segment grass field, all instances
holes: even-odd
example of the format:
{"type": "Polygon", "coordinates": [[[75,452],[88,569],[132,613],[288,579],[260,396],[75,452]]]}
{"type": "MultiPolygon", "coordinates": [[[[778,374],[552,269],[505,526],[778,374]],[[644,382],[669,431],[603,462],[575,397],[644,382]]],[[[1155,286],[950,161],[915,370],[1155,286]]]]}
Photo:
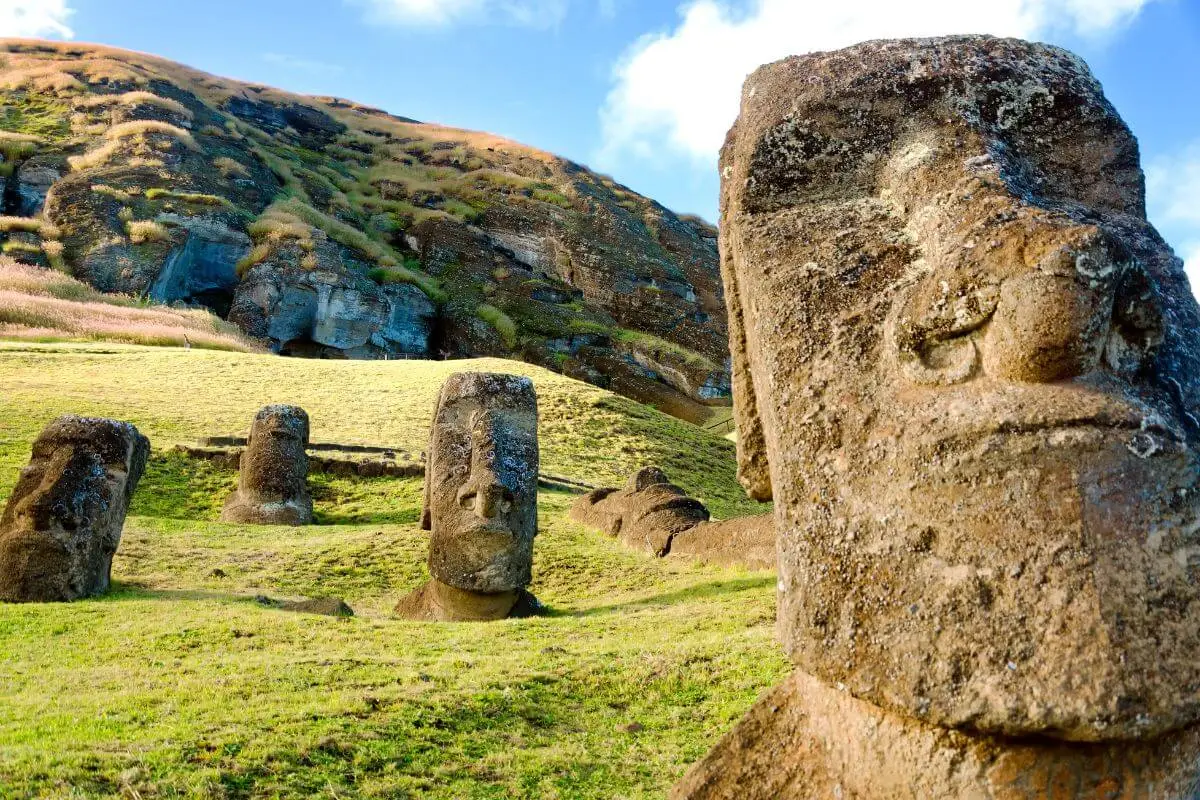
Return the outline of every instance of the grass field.
{"type": "Polygon", "coordinates": [[[425,579],[426,535],[418,529],[420,480],[313,477],[318,525],[302,529],[226,525],[214,520],[236,474],[166,452],[172,445],[206,435],[243,434],[256,408],[268,402],[298,402],[311,415],[314,441],[395,445],[417,455],[424,447],[434,396],[447,373],[467,368],[530,374],[539,390],[543,470],[596,484],[612,484],[644,464],[657,463],[722,517],[763,511],[735,485],[732,443],[620,397],[528,365],[507,361],[385,362],[303,361],[248,354],[110,345],[36,345],[0,342],[0,499],[6,498],[41,426],[60,412],[99,414],[130,420],[151,438],[153,451],[114,564],[115,591],[102,598],[65,605],[0,605],[0,797],[394,798],[659,797],[787,667],[773,636],[774,576],[652,559],[571,523],[565,516],[573,495],[543,491],[532,590],[552,611],[543,618],[480,624],[422,624],[391,619],[390,606],[425,579]],[[261,605],[255,598],[340,596],[357,611],[352,619],[294,615],[261,605]]]}

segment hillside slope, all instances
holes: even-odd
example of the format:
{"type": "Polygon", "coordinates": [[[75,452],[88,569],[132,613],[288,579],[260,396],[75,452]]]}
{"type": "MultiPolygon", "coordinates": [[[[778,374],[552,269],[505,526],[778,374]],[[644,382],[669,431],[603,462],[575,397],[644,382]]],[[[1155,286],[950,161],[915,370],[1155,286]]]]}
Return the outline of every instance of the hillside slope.
{"type": "Polygon", "coordinates": [[[291,355],[356,358],[505,356],[537,364],[652,404],[686,419],[704,420],[709,405],[727,403],[729,383],[725,314],[716,256],[715,229],[696,219],[683,218],[577,164],[499,137],[416,122],[340,99],[307,97],[212,76],[156,57],[98,46],[9,40],[0,42],[0,234],[4,251],[19,260],[63,270],[99,289],[210,308],[274,351],[291,355]]]}
{"type": "Polygon", "coordinates": [[[299,402],[311,413],[314,440],[393,445],[414,454],[424,447],[436,389],[453,369],[503,370],[531,375],[538,389],[544,470],[599,484],[625,477],[633,466],[655,461],[721,515],[761,512],[736,485],[731,443],[624,398],[530,365],[492,359],[462,362],[319,361],[169,347],[0,343],[0,503],[8,495],[40,427],[60,412],[100,414],[131,420],[152,439],[152,453],[115,559],[111,594],[69,604],[0,605],[0,797],[128,798],[655,798],[664,792],[788,667],[773,635],[775,576],[634,553],[566,518],[574,494],[542,490],[532,590],[552,611],[545,617],[489,623],[412,623],[391,618],[395,601],[426,579],[427,534],[418,528],[422,480],[311,475],[318,524],[301,529],[219,523],[220,502],[236,484],[237,473],[168,452],[172,444],[215,434],[244,434],[257,407],[271,401],[299,402]],[[339,595],[356,610],[352,620],[289,614],[255,600],[339,595]]]}

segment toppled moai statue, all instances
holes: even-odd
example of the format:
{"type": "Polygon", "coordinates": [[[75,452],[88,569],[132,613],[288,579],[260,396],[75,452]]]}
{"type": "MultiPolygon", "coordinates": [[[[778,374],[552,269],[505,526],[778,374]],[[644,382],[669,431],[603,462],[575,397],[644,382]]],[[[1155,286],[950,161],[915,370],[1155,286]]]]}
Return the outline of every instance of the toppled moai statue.
{"type": "Polygon", "coordinates": [[[492,620],[533,614],[541,607],[525,589],[531,580],[533,541],[537,531],[537,480],[539,464],[536,396],[532,382],[526,377],[487,373],[457,373],[448,377],[440,392],[434,414],[429,445],[422,528],[431,531],[429,561],[432,579],[399,601],[395,611],[406,619],[447,621],[492,620]]]}
{"type": "Polygon", "coordinates": [[[826,796],[836,785],[845,797],[1045,797],[1045,764],[1061,765],[1062,796],[1092,796],[1090,786],[1178,798],[1197,776],[1200,653],[1200,314],[1178,260],[1146,220],[1136,142],[1080,58],[1055,47],[985,37],[869,42],[836,52],[790,58],[758,69],[745,83],[740,116],[722,149],[722,266],[730,315],[741,477],[753,496],[774,498],[779,548],[778,631],[807,688],[769,694],[675,791],[681,798],[737,797],[826,796]],[[887,757],[911,782],[871,783],[867,758],[887,757]],[[831,708],[857,709],[848,724],[798,724],[831,708]],[[1034,771],[994,769],[1022,752],[1034,771]]]}
{"type": "Polygon", "coordinates": [[[22,471],[0,521],[0,600],[11,602],[69,601],[102,593],[109,588],[112,558],[117,551],[129,503],[144,469],[149,451],[149,441],[127,422],[67,415],[50,422],[33,444],[31,462],[22,471]]]}
{"type": "Polygon", "coordinates": [[[307,486],[308,464],[309,419],[305,411],[299,407],[287,405],[267,405],[257,412],[245,448],[240,457],[238,488],[227,498],[220,519],[225,522],[257,524],[309,525],[313,518],[313,503],[307,486]]]}
{"type": "Polygon", "coordinates": [[[661,468],[651,466],[641,469],[631,477],[623,489],[609,488],[596,489],[579,498],[572,506],[569,514],[573,520],[619,538],[626,546],[659,556],[687,556],[721,565],[738,565],[753,569],[773,569],[775,562],[775,539],[773,517],[766,515],[711,522],[709,512],[702,502],[687,495],[683,489],[671,483],[661,468]]]}

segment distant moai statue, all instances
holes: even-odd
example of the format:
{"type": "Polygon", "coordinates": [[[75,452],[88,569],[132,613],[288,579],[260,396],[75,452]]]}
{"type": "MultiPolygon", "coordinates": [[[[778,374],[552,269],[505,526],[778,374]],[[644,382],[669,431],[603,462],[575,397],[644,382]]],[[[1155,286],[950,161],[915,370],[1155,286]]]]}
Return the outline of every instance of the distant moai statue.
{"type": "Polygon", "coordinates": [[[796,672],[759,702],[673,790],[676,800],[796,798],[1196,798],[1200,770],[1200,313],[1179,261],[1147,221],[1136,141],[1080,58],[1056,47],[985,36],[875,42],[778,61],[750,74],[721,157],[721,259],[729,315],[741,481],[756,498],[773,498],[778,544],[778,631],[796,672]]]}
{"type": "Polygon", "coordinates": [[[30,463],[21,472],[0,522],[0,600],[11,602],[70,601],[102,593],[110,586],[111,563],[119,544],[128,507],[144,469],[149,451],[149,441],[130,424],[107,419],[61,416],[48,425],[33,444],[30,463]]]}
{"type": "Polygon", "coordinates": [[[288,405],[268,405],[257,412],[244,450],[241,455],[238,487],[227,499],[220,517],[222,521],[255,524],[308,525],[313,520],[313,503],[307,486],[308,466],[309,417],[303,409],[288,405]]]}
{"type": "Polygon", "coordinates": [[[537,532],[537,485],[539,465],[537,400],[532,382],[527,377],[487,373],[456,373],[447,379],[439,394],[432,423],[426,473],[422,527],[430,532],[429,568],[433,578],[400,601],[395,612],[403,618],[446,621],[489,620],[532,614],[540,607],[525,588],[531,580],[533,542],[537,532]]]}
{"type": "Polygon", "coordinates": [[[684,557],[721,565],[736,565],[752,569],[774,569],[776,560],[774,523],[771,514],[751,516],[713,522],[706,506],[673,483],[659,467],[643,467],[631,476],[623,488],[600,488],[581,496],[572,506],[569,513],[573,520],[618,538],[627,546],[661,557],[684,557]]]}

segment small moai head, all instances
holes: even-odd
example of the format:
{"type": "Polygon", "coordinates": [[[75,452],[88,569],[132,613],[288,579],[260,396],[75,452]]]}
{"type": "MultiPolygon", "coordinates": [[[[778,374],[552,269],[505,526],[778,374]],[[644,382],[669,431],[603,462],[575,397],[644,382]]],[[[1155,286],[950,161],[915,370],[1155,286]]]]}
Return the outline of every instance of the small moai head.
{"type": "Polygon", "coordinates": [[[533,541],[537,531],[537,485],[539,466],[536,396],[532,382],[527,377],[488,373],[457,373],[448,377],[439,394],[431,430],[426,479],[423,527],[431,532],[429,568],[436,580],[460,590],[483,593],[507,592],[527,586],[531,579],[533,541]]]}
{"type": "Polygon", "coordinates": [[[243,490],[265,501],[275,500],[285,501],[304,491],[308,472],[306,448],[309,442],[309,418],[304,410],[296,406],[276,404],[263,407],[256,414],[241,461],[240,485],[243,490]]]}
{"type": "Polygon", "coordinates": [[[779,633],[797,666],[863,699],[923,720],[992,733],[1097,740],[1152,736],[1200,719],[1200,320],[1180,262],[1146,219],[1136,141],[1080,58],[1058,48],[989,36],[869,42],[839,51],[795,57],[762,67],[745,81],[740,115],[722,150],[721,253],[731,331],[741,480],[754,497],[774,499],[779,541],[779,633]]]}
{"type": "Polygon", "coordinates": [[[268,405],[257,411],[241,458],[238,489],[229,497],[222,515],[223,521],[259,524],[307,524],[312,521],[312,501],[307,487],[308,461],[306,450],[309,440],[309,417],[303,409],[289,405],[268,405]]]}
{"type": "Polygon", "coordinates": [[[596,489],[580,497],[572,506],[570,515],[576,521],[599,529],[610,535],[618,536],[629,545],[661,555],[665,554],[674,535],[692,528],[709,519],[709,511],[698,499],[688,496],[682,488],[672,483],[664,471],[655,466],[647,466],[632,474],[624,487],[596,489]]]}
{"type": "Polygon", "coordinates": [[[109,585],[112,558],[117,549],[129,503],[142,474],[149,452],[149,441],[130,424],[108,419],[62,416],[50,423],[33,444],[31,461],[21,474],[0,520],[0,600],[19,602],[69,601],[105,592],[109,585]]]}

